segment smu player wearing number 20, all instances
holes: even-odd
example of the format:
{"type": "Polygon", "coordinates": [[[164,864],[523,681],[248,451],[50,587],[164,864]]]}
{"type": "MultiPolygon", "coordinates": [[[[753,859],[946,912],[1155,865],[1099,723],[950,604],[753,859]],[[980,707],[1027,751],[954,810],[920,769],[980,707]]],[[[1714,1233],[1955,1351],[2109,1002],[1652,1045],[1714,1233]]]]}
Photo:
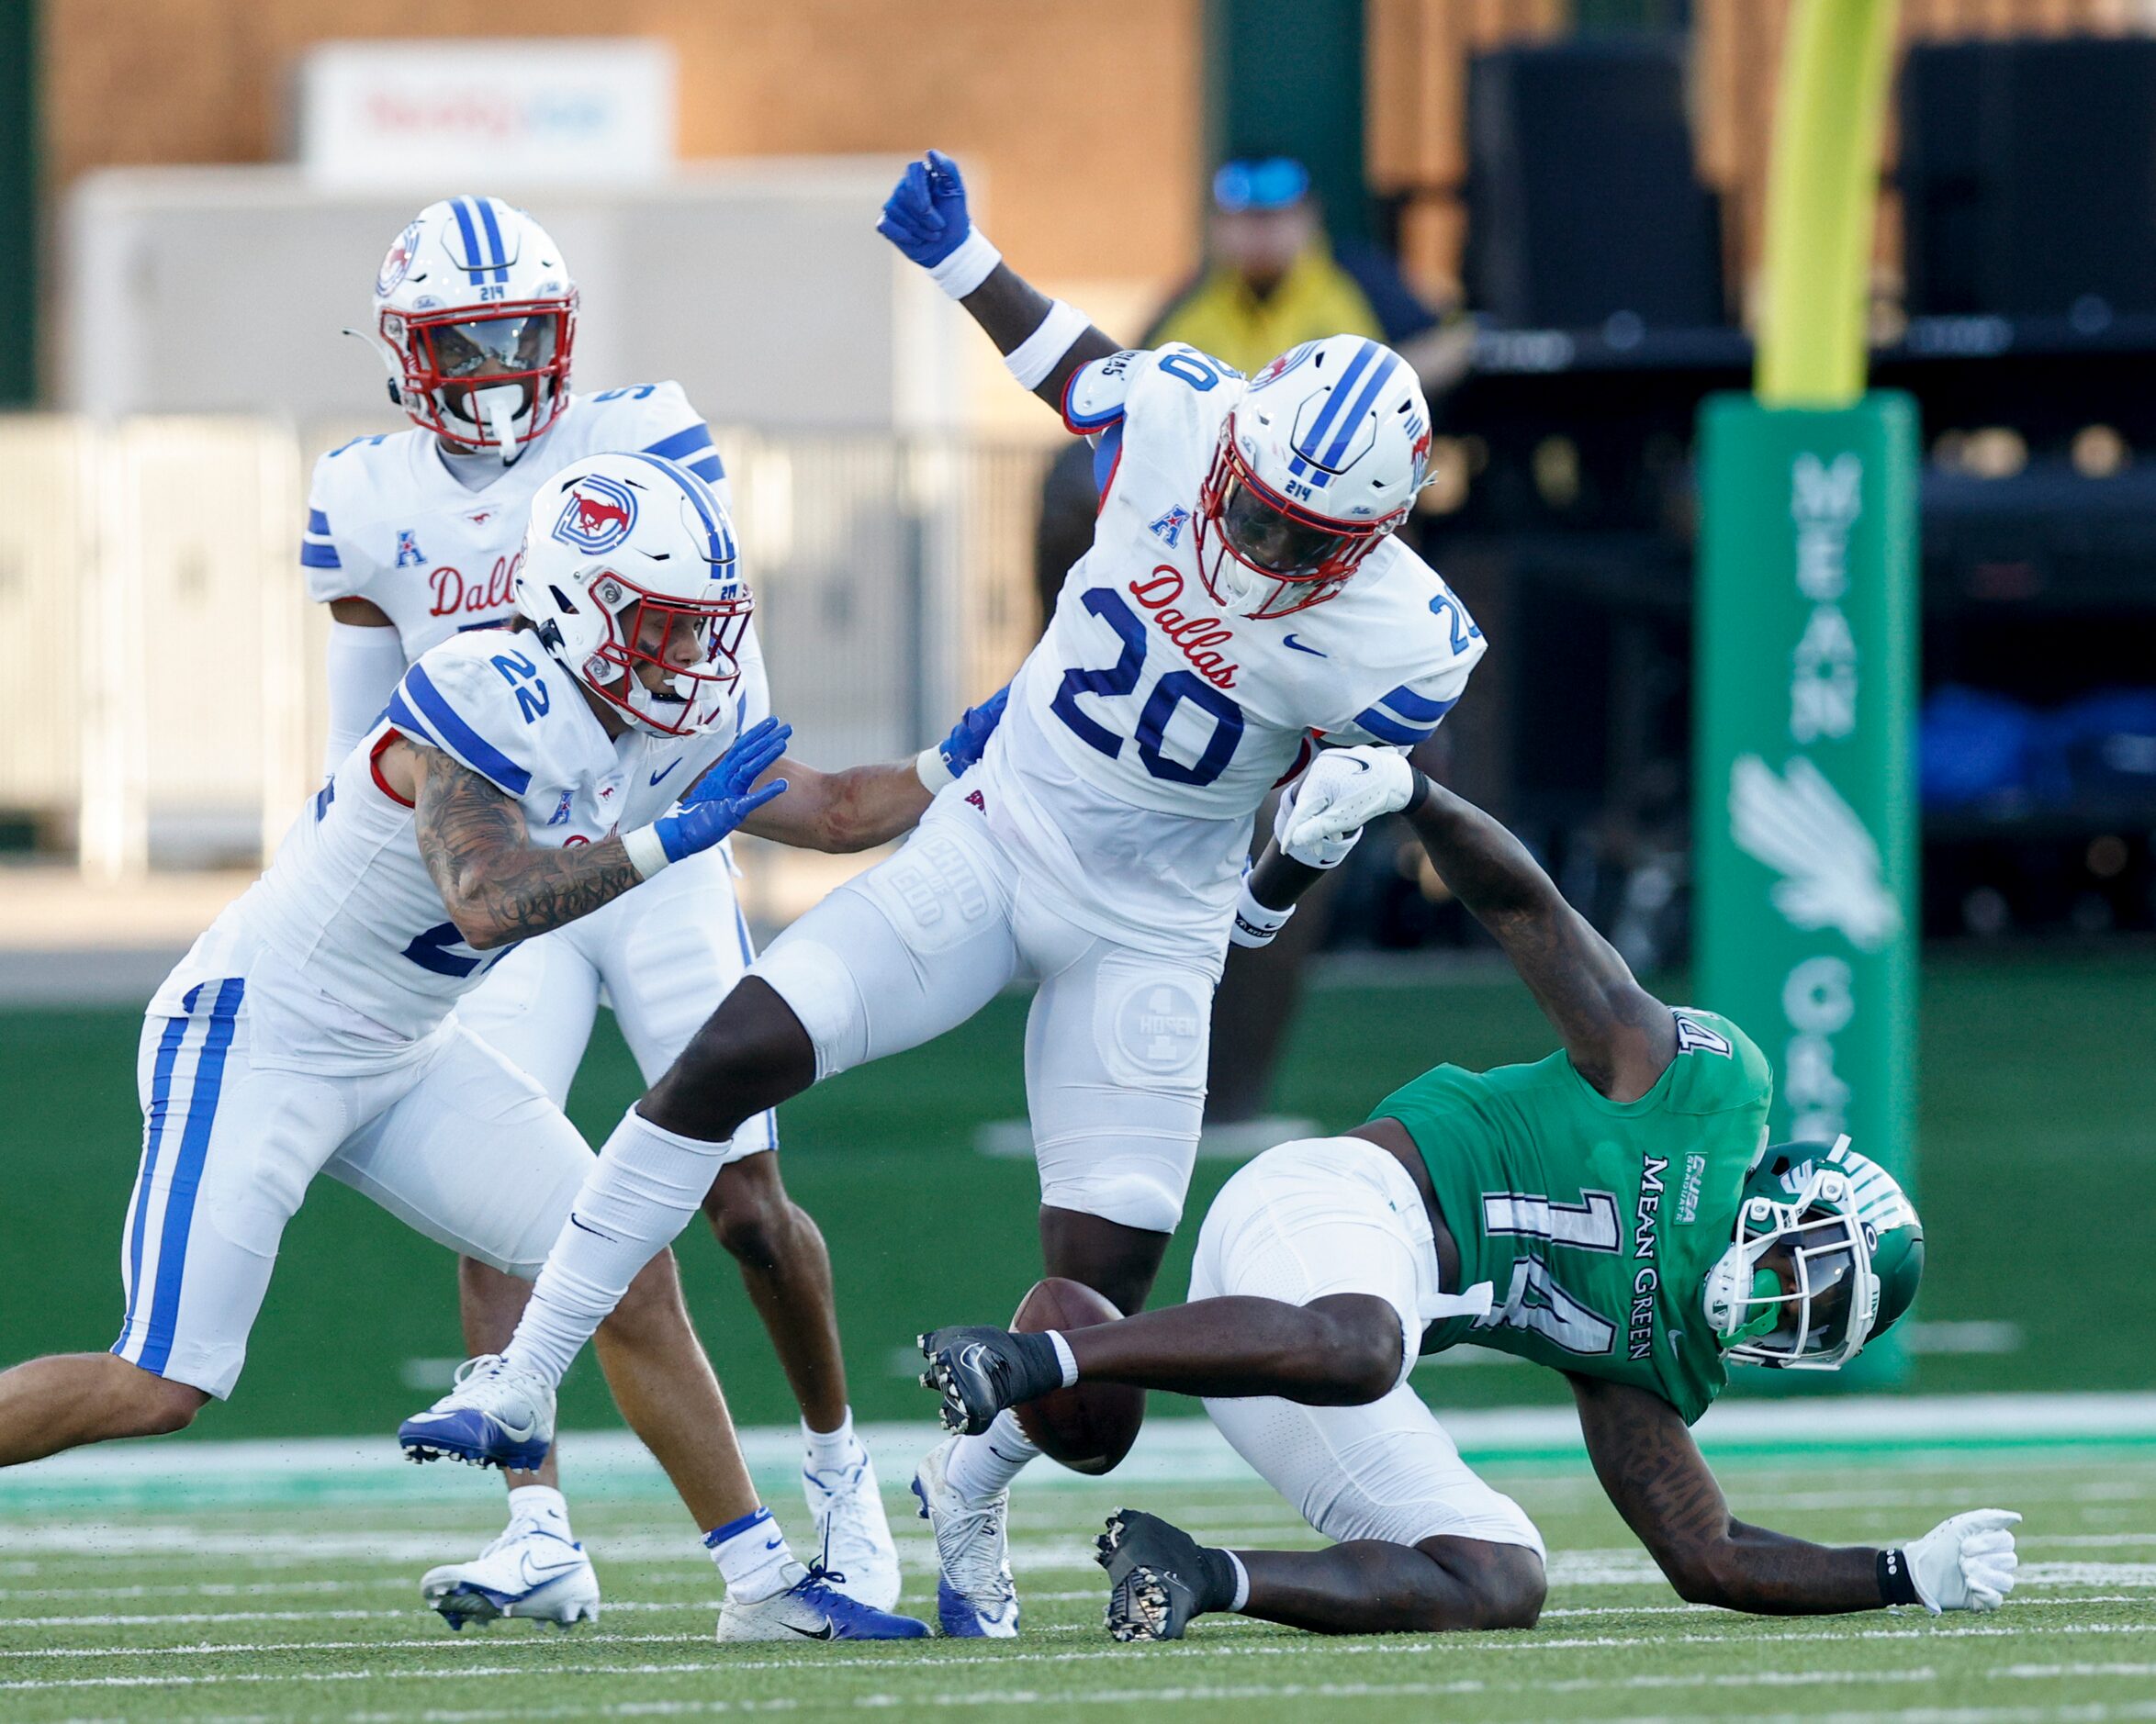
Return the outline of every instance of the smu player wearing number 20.
{"type": "MultiPolygon", "coordinates": [[[[740,650],[752,609],[724,510],[702,479],[666,459],[631,453],[580,459],[537,487],[516,593],[518,627],[453,635],[406,670],[379,719],[295,820],[268,871],[197,940],[150,1004],[139,1071],[147,1130],[126,1233],[127,1321],[110,1354],[39,1359],[0,1375],[0,1465],[106,1439],[176,1429],[234,1386],[285,1226],[318,1172],[345,1181],[440,1243],[510,1274],[533,1275],[569,1218],[591,1152],[537,1082],[472,1033],[454,1010],[516,941],[573,925],[743,827],[784,843],[880,842],[910,827],[929,800],[914,761],[825,775],[783,757],[788,731],[771,720],[740,725],[740,650]]],[[[600,1359],[623,1413],[675,1481],[728,1585],[721,1639],[913,1638],[926,1626],[869,1608],[794,1562],[750,1484],[717,1385],[691,1331],[669,1257],[652,1260],[601,1340],[600,1359]]],[[[515,1595],[542,1618],[566,1622],[597,1614],[590,1567],[565,1529],[524,1538],[515,1595]]],[[[535,1468],[550,1446],[535,1415],[511,1407],[496,1360],[466,1373],[473,1389],[493,1387],[505,1466],[535,1468]]],[[[410,1453],[477,1459],[455,1418],[419,1418],[404,1435],[410,1453]]]]}
{"type": "MultiPolygon", "coordinates": [[[[569,386],[578,296],[559,248],[530,215],[496,197],[457,196],[427,207],[393,242],[376,280],[370,336],[389,364],[391,396],[414,421],[409,431],[347,443],[317,464],[300,556],[310,596],[329,605],[330,773],[379,716],[408,664],[460,631],[507,626],[531,498],[571,463],[605,451],[638,451],[678,462],[732,507],[712,432],[675,382],[577,394],[569,386]]],[[[671,867],[663,879],[507,956],[459,1005],[461,1022],[564,1104],[604,994],[647,1082],[657,1078],[741,974],[752,953],[724,845],[671,867]]],[[[744,1122],[707,1205],[713,1228],[736,1259],[800,1402],[807,1447],[803,1481],[820,1539],[859,1596],[887,1606],[898,1596],[897,1560],[870,1463],[852,1433],[827,1258],[814,1223],[790,1201],[777,1169],[775,1120],[767,1113],[744,1122]]],[[[533,1474],[511,1472],[511,1525],[475,1560],[431,1570],[421,1584],[427,1600],[451,1619],[545,1610],[522,1584],[524,1553],[555,1550],[568,1526],[551,1454],[533,1474]]],[[[467,1258],[459,1267],[466,1341],[475,1353],[495,1351],[521,1312],[527,1286],[467,1258]]],[[[739,720],[746,729],[770,711],[760,646],[752,624],[737,643],[739,720]]],[[[593,496],[590,526],[617,523],[619,505],[593,496]]]]}
{"type": "MultiPolygon", "coordinates": [[[[1040,1235],[1047,1273],[1084,1282],[1127,1312],[1142,1308],[1182,1209],[1200,1128],[1209,1011],[1261,799],[1301,763],[1308,738],[1406,748],[1428,736],[1460,695],[1484,643],[1446,585],[1393,536],[1422,481],[1430,417],[1409,368],[1387,347],[1349,336],[1298,346],[1249,381],[1188,346],[1122,353],[1078,312],[1031,289],[971,227],[956,164],[935,154],[911,167],[885,207],[881,230],[983,325],[1017,378],[1096,443],[1103,498],[1094,544],[1068,575],[1052,623],[1011,684],[1002,724],[977,766],[942,792],[903,852],[826,898],[776,941],[615,1133],[578,1201],[623,1216],[632,1192],[665,1185],[679,1201],[646,1203],[637,1237],[566,1232],[504,1356],[552,1383],[646,1260],[675,1236],[740,1124],[829,1074],[918,1045],[970,1017],[1021,970],[1039,980],[1026,1041],[1028,1103],[1041,1180],[1040,1235]]],[[[938,1540],[941,1625],[954,1636],[1010,1636],[1019,1615],[1006,1556],[1007,1483],[1037,1451],[1009,1418],[927,1455],[914,1483],[938,1540]]],[[[1255,938],[1278,922],[1250,901],[1242,918],[1255,938]]],[[[953,1192],[951,1243],[967,1224],[953,1192]]]]}

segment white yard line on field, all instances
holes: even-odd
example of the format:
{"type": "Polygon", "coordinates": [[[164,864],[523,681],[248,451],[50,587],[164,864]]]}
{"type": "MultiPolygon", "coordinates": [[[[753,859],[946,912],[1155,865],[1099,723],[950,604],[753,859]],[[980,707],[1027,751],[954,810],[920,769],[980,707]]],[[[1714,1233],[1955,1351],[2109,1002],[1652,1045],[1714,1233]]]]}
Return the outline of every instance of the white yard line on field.
{"type": "MultiPolygon", "coordinates": [[[[2156,1619],[2144,1624],[2025,1622],[2010,1626],[1928,1624],[1872,1629],[1842,1627],[1795,1631],[1664,1635],[1649,1638],[1608,1636],[1454,1638],[1442,1647],[1428,1638],[1327,1645],[1328,1656],[1416,1655],[1443,1651],[1447,1657],[1698,1644],[1746,1648],[1780,1643],[1814,1644],[2127,1634],[2156,1637],[2156,1619]]],[[[2,1658],[161,1658],[307,1652],[456,1651],[474,1643],[445,1639],[320,1642],[298,1648],[290,1643],[203,1643],[154,1648],[36,1649],[0,1652],[2,1658]]],[[[376,1672],[387,1679],[502,1673],[644,1674],[804,1669],[829,1661],[826,1653],[784,1660],[717,1658],[677,1665],[494,1665],[447,1671],[376,1672]]],[[[1125,1648],[938,1657],[915,1667],[925,1670],[962,1665],[1072,1664],[1132,1656],[1125,1648]]],[[[187,1685],[251,1679],[251,1673],[228,1676],[160,1675],[20,1679],[0,1682],[0,1691],[75,1686],[187,1685]]],[[[1309,1651],[1307,1640],[1270,1640],[1257,1644],[1172,1646],[1154,1649],[1150,1656],[1168,1660],[1299,1656],[1309,1651]]],[[[614,1645],[692,1644],[701,1635],[585,1636],[578,1644],[590,1651],[614,1645]]],[[[262,1673],[262,1680],[342,1680],[367,1672],[303,1672],[283,1676],[262,1673]]]]}

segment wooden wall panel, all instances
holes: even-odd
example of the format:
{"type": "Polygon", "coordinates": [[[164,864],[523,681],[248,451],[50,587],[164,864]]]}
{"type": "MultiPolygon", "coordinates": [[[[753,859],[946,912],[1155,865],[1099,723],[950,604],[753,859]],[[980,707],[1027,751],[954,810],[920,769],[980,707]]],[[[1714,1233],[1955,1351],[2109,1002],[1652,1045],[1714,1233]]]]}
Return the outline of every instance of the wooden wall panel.
{"type": "Polygon", "coordinates": [[[524,0],[513,10],[477,0],[45,0],[48,164],[58,185],[96,165],[269,161],[283,154],[286,85],[298,50],[317,39],[632,34],[671,40],[681,59],[681,151],[687,156],[916,151],[934,143],[984,162],[991,176],[997,242],[1042,276],[1174,278],[1194,262],[1198,245],[1202,124],[1201,0],[618,0],[598,11],[581,0],[524,0]]]}

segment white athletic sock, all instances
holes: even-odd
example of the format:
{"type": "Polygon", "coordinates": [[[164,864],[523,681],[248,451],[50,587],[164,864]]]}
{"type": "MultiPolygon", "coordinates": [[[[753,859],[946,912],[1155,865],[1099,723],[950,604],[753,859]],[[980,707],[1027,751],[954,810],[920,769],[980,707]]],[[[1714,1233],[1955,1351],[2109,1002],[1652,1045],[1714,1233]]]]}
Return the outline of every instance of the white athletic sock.
{"type": "Polygon", "coordinates": [[[984,1504],[1002,1493],[1039,1451],[1020,1428],[1011,1409],[1000,1412],[986,1434],[960,1438],[946,1470],[946,1479],[962,1499],[974,1506],[984,1504]]]}
{"type": "Polygon", "coordinates": [[[696,1215],[718,1170],[724,1145],[702,1142],[658,1127],[631,1109],[612,1135],[587,1176],[545,1265],[504,1357],[557,1385],[573,1360],[623,1296],[632,1280],[696,1215]]]}
{"type": "Polygon", "coordinates": [[[568,1512],[564,1495],[557,1489],[541,1483],[511,1488],[508,1494],[511,1520],[528,1517],[545,1522],[549,1530],[571,1539],[568,1512]]]}
{"type": "Polygon", "coordinates": [[[846,1409],[840,1424],[830,1432],[819,1432],[810,1427],[804,1419],[802,1426],[805,1450],[805,1464],[808,1471],[818,1473],[847,1471],[858,1465],[863,1455],[863,1449],[855,1433],[850,1406],[846,1409]]]}
{"type": "Polygon", "coordinates": [[[767,1508],[759,1506],[755,1511],[705,1534],[704,1542],[724,1582],[728,1595],[745,1603],[756,1603],[786,1589],[785,1570],[795,1562],[781,1530],[767,1508]]]}
{"type": "Polygon", "coordinates": [[[1228,1607],[1230,1612],[1241,1612],[1248,1605],[1250,1594],[1250,1579],[1244,1564],[1232,1550],[1222,1550],[1234,1573],[1236,1584],[1233,1601],[1228,1607]]]}
{"type": "Polygon", "coordinates": [[[1080,1374],[1073,1352],[1067,1339],[1061,1332],[1050,1331],[1048,1337],[1055,1350],[1062,1373],[1062,1387],[1071,1388],[1078,1383],[1080,1374]]]}

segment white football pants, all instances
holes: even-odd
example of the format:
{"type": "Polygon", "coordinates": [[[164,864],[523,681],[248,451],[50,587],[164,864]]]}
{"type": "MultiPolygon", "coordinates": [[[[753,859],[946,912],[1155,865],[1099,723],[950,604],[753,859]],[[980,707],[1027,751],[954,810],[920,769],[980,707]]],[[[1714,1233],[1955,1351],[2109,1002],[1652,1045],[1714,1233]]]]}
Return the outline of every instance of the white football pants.
{"type": "MultiPolygon", "coordinates": [[[[738,900],[729,857],[722,846],[685,859],[585,917],[518,945],[456,1008],[459,1022],[532,1076],[559,1107],[565,1103],[602,999],[611,1005],[647,1087],[656,1082],[745,972],[755,953],[738,900]]],[[[744,1124],[721,1159],[720,1165],[777,1147],[775,1114],[767,1111],[744,1124]]]]}
{"type": "Polygon", "coordinates": [[[898,854],[836,890],[787,929],[749,968],[780,994],[810,1033],[820,1079],[928,1041],[969,1019],[1020,972],[1039,979],[1024,1047],[1027,1096],[1043,1203],[1148,1231],[1173,1232],[1182,1214],[1202,1121],[1213,974],[1196,965],[1113,942],[1067,919],[1031,889],[1011,856],[962,799],[943,798],[898,854]]]}
{"type": "Polygon", "coordinates": [[[205,982],[187,995],[187,1016],[148,1016],[140,1046],[138,1082],[145,1121],[143,1154],[125,1223],[120,1260],[128,1310],[115,1353],[157,1374],[226,1398],[237,1382],[285,1228],[317,1172],[342,1181],[437,1242],[517,1276],[536,1275],[594,1157],[571,1125],[526,1074],[455,1025],[424,1054],[367,1071],[309,1069],[269,1025],[281,1020],[251,1010],[243,978],[205,982]]]}
{"type": "MultiPolygon", "coordinates": [[[[1252,1159],[1224,1185],[1200,1226],[1188,1298],[1252,1295],[1300,1305],[1329,1295],[1353,1293],[1383,1298],[1400,1313],[1409,1365],[1425,1327],[1420,1310],[1439,1290],[1439,1271],[1426,1210],[1412,1179],[1390,1154],[1359,1138],[1330,1138],[1286,1144],[1252,1159]]],[[[1520,1506],[1479,1479],[1408,1381],[1404,1367],[1399,1383],[1376,1403],[1356,1406],[1304,1405],[1275,1397],[1207,1398],[1206,1411],[1230,1443],[1320,1534],[1337,1542],[1372,1539],[1409,1546],[1440,1535],[1544,1550],[1538,1531],[1520,1506]]]]}

